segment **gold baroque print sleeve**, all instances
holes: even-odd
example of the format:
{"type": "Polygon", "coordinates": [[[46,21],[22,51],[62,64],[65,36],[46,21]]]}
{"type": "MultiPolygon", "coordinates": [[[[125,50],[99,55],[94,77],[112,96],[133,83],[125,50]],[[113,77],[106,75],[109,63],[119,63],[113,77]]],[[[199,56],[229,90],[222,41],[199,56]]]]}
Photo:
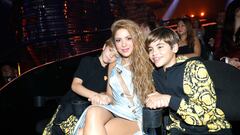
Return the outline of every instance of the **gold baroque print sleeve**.
{"type": "MultiPolygon", "coordinates": [[[[216,96],[212,81],[204,65],[199,61],[191,61],[186,64],[186,67],[184,71],[183,85],[184,93],[189,97],[188,101],[184,100],[181,100],[179,108],[176,112],[182,117],[185,122],[191,125],[207,125],[209,121],[211,121],[213,116],[214,118],[216,114],[215,112],[216,106],[216,96]]],[[[223,115],[223,114],[222,110],[219,114],[219,115],[223,115]]]]}

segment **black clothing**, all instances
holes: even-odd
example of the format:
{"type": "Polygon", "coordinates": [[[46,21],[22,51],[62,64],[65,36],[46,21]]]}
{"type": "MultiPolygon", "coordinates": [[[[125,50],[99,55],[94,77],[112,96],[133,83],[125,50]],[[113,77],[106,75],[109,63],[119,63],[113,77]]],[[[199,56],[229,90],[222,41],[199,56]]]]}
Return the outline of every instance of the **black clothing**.
{"type": "MultiPolygon", "coordinates": [[[[78,67],[75,73],[74,72],[74,77],[80,78],[83,82],[82,85],[88,89],[92,90],[99,93],[107,91],[106,90],[107,80],[105,80],[107,76],[107,68],[103,67],[102,66],[98,57],[99,56],[95,57],[85,56],[87,57],[82,58],[78,67]]],[[[71,90],[63,97],[63,98],[61,103],[71,100],[83,100],[87,101],[87,99],[78,95],[71,90]]]]}
{"type": "Polygon", "coordinates": [[[180,47],[179,48],[177,54],[177,55],[181,54],[179,55],[184,54],[193,53],[194,52],[194,48],[187,45],[185,45],[180,47]]]}
{"type": "MultiPolygon", "coordinates": [[[[71,90],[67,92],[67,93],[62,99],[56,111],[48,125],[46,127],[44,131],[44,135],[49,135],[72,134],[72,132],[78,120],[78,119],[83,111],[90,103],[87,99],[75,93],[71,90]],[[84,102],[84,105],[80,104],[84,102]]],[[[92,90],[99,93],[104,92],[106,91],[107,81],[107,68],[102,66],[98,56],[93,57],[87,56],[83,58],[82,58],[78,67],[78,68],[74,74],[74,78],[76,77],[81,79],[83,81],[82,85],[88,89],[92,90]]]]}
{"type": "Polygon", "coordinates": [[[171,67],[167,68],[164,72],[163,68],[161,68],[154,70],[153,77],[156,89],[161,93],[171,95],[170,104],[169,102],[170,115],[171,121],[167,128],[172,134],[172,129],[178,129],[183,133],[187,133],[189,134],[198,132],[204,134],[209,133],[209,134],[213,133],[222,132],[221,130],[226,129],[230,130],[231,126],[226,120],[225,117],[224,112],[215,105],[217,100],[215,92],[214,85],[211,79],[208,74],[206,68],[202,62],[195,60],[188,61],[183,57],[177,59],[177,63],[171,67]]]}

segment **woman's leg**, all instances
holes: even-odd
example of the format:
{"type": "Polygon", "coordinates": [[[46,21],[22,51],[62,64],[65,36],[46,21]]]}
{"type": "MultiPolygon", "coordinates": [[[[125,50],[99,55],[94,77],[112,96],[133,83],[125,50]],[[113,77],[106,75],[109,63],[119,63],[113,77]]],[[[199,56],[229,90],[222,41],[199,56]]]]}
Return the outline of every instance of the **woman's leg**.
{"type": "MultiPolygon", "coordinates": [[[[85,128],[84,126],[83,131],[84,135],[107,135],[106,130],[104,126],[107,122],[113,118],[114,118],[111,112],[110,113],[107,109],[97,106],[91,106],[88,110],[86,115],[85,128]]],[[[80,131],[81,133],[81,130],[80,131]]]]}
{"type": "Polygon", "coordinates": [[[105,126],[106,130],[108,135],[132,135],[138,131],[140,130],[138,126],[136,121],[131,121],[126,119],[120,118],[114,118],[110,120],[105,124],[105,126]]]}

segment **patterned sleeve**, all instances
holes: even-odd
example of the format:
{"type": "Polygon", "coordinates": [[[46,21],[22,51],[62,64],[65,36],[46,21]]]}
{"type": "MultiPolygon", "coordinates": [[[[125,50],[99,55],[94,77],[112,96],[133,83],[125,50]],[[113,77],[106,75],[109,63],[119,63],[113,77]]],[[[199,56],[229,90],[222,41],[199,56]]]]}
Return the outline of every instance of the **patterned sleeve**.
{"type": "Polygon", "coordinates": [[[185,122],[191,125],[205,125],[209,122],[213,115],[215,115],[216,103],[216,96],[212,81],[207,71],[205,66],[199,61],[191,61],[186,64],[186,67],[184,73],[184,78],[183,85],[184,93],[188,96],[188,100],[186,100],[182,99],[178,108],[177,113],[182,117],[185,122]]]}

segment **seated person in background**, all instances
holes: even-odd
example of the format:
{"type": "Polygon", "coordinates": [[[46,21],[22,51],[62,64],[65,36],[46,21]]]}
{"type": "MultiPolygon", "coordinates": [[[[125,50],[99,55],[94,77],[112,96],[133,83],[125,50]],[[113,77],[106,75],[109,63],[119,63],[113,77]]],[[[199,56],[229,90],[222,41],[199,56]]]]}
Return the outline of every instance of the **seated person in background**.
{"type": "Polygon", "coordinates": [[[17,69],[12,66],[10,65],[12,64],[4,64],[1,68],[1,74],[3,78],[5,84],[9,82],[13,79],[17,77],[18,76],[17,71],[17,69]]]}
{"type": "Polygon", "coordinates": [[[75,116],[72,106],[72,102],[77,100],[84,101],[89,101],[93,104],[100,102],[105,102],[106,95],[102,93],[106,92],[107,79],[108,64],[114,62],[116,59],[117,53],[114,46],[111,38],[104,43],[102,52],[100,56],[90,57],[91,56],[83,57],[81,60],[77,70],[75,72],[71,87],[72,87],[72,91],[70,91],[65,95],[63,97],[61,102],[51,120],[47,125],[43,133],[45,135],[66,134],[71,135],[79,116],[75,116]]]}
{"type": "Polygon", "coordinates": [[[236,0],[232,1],[227,8],[225,15],[224,26],[223,25],[222,35],[220,41],[220,47],[217,48],[214,53],[216,59],[219,59],[234,66],[239,69],[240,69],[240,1],[236,0]]]}
{"type": "Polygon", "coordinates": [[[240,69],[240,62],[239,58],[233,57],[229,58],[231,57],[221,57],[220,60],[221,61],[231,65],[239,69],[240,69]]]}
{"type": "Polygon", "coordinates": [[[179,45],[179,49],[177,53],[178,56],[185,56],[189,58],[199,56],[200,58],[201,52],[201,46],[200,42],[198,38],[195,34],[193,30],[191,20],[187,18],[180,18],[177,24],[177,32],[180,38],[179,45]]]}
{"type": "Polygon", "coordinates": [[[201,56],[200,54],[201,58],[203,58],[205,60],[209,60],[210,55],[212,55],[211,52],[211,47],[207,44],[205,43],[204,39],[206,35],[205,34],[205,29],[202,25],[201,20],[200,22],[200,18],[196,17],[192,19],[192,22],[193,30],[195,34],[198,38],[200,42],[201,48],[201,56]]]}
{"type": "Polygon", "coordinates": [[[216,107],[217,99],[215,91],[214,85],[210,77],[206,68],[202,62],[197,60],[186,60],[189,58],[180,56],[177,59],[176,54],[178,50],[179,37],[174,31],[168,28],[161,27],[161,28],[156,29],[150,33],[145,42],[146,47],[148,51],[150,59],[154,64],[156,68],[153,72],[153,78],[157,92],[148,95],[148,97],[145,102],[146,102],[146,106],[153,109],[165,107],[169,107],[169,114],[170,120],[166,128],[173,135],[192,134],[207,135],[218,134],[222,134],[227,135],[232,134],[231,127],[230,123],[225,119],[225,115],[223,111],[216,107]]]}
{"type": "Polygon", "coordinates": [[[156,23],[158,22],[152,21],[146,21],[142,23],[141,22],[140,26],[142,33],[143,31],[144,37],[148,37],[146,36],[154,29],[160,26],[156,23]]]}
{"type": "Polygon", "coordinates": [[[199,18],[195,17],[196,18],[193,18],[192,22],[193,30],[195,34],[198,38],[200,41],[200,43],[204,45],[205,44],[204,40],[205,30],[201,23],[199,18]]]}

